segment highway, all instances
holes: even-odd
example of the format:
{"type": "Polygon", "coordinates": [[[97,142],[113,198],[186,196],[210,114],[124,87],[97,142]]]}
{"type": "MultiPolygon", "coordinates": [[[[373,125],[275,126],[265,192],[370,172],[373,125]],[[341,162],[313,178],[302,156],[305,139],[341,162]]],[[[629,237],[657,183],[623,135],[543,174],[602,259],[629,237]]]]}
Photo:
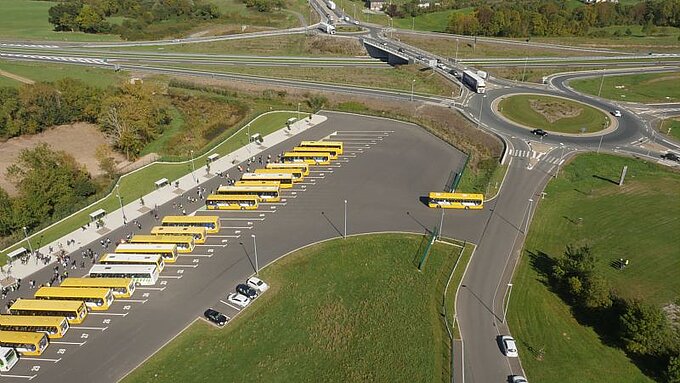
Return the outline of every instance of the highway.
{"type": "MultiPolygon", "coordinates": [[[[658,161],[663,150],[677,150],[678,144],[659,137],[650,127],[650,120],[674,113],[680,105],[649,106],[649,113],[641,114],[632,107],[577,93],[568,87],[568,81],[578,77],[600,76],[602,71],[551,75],[548,85],[526,84],[491,78],[486,96],[475,94],[466,89],[454,100],[432,96],[414,95],[415,101],[454,107],[469,119],[502,139],[506,144],[506,159],[509,169],[499,194],[481,213],[447,212],[443,231],[446,235],[475,242],[478,246],[458,294],[457,314],[464,345],[462,353],[453,356],[461,359],[461,370],[455,372],[457,381],[486,383],[505,381],[512,374],[524,374],[519,359],[504,358],[495,337],[511,332],[503,322],[503,302],[529,223],[549,179],[572,153],[590,151],[620,153],[658,161]],[[492,108],[493,101],[502,96],[527,92],[562,96],[589,104],[607,113],[615,109],[622,110],[617,129],[604,135],[564,136],[550,134],[542,139],[498,116],[492,108]],[[648,142],[658,145],[662,150],[650,149],[648,142]]],[[[441,189],[449,174],[464,164],[464,155],[410,124],[326,112],[330,120],[318,129],[305,133],[306,138],[319,138],[337,131],[339,140],[364,142],[347,127],[356,127],[382,138],[335,169],[324,169],[324,175],[295,196],[268,213],[240,216],[236,213],[225,214],[225,221],[247,218],[246,231],[258,234],[261,266],[295,248],[320,239],[339,236],[342,199],[350,200],[350,233],[390,230],[421,232],[436,225],[439,214],[414,201],[428,191],[441,189]],[[303,237],[289,231],[290,226],[309,234],[303,237]],[[383,200],[385,189],[395,192],[383,200]],[[394,162],[406,167],[397,169],[394,162]]],[[[228,241],[211,243],[213,257],[188,257],[182,278],[167,278],[167,291],[149,291],[148,301],[119,307],[122,318],[112,315],[111,326],[79,347],[67,347],[64,358],[53,365],[39,363],[38,381],[95,378],[99,381],[116,381],[195,318],[208,305],[216,306],[229,288],[252,272],[250,242],[228,241]]],[[[144,63],[119,65],[120,70],[135,70],[174,75],[206,76],[269,85],[410,101],[409,93],[326,84],[170,68],[148,64],[160,58],[157,54],[135,53],[144,63]]],[[[372,38],[386,43],[388,48],[396,51],[400,46],[415,61],[438,57],[403,43],[389,40],[380,26],[364,25],[372,38]]],[[[11,47],[14,60],[57,61],[55,55],[41,54],[35,50],[55,48],[21,48],[18,43],[11,47]]],[[[76,56],[71,63],[112,67],[98,54],[91,57],[76,56]]],[[[107,45],[83,43],[69,45],[80,48],[94,48],[142,45],[159,45],[159,41],[107,45]]],[[[646,68],[648,72],[677,71],[677,68],[646,68]]],[[[604,74],[638,73],[636,69],[622,69],[604,74]]],[[[205,55],[200,60],[241,60],[205,55]]],[[[167,44],[204,41],[184,39],[161,42],[167,44]]],[[[325,17],[324,6],[321,2],[314,7],[325,17]]],[[[184,56],[172,54],[168,60],[185,60],[184,56]]],[[[104,327],[90,318],[87,326],[104,327]]],[[[278,153],[283,147],[273,147],[266,152],[278,153]]],[[[299,28],[280,33],[300,33],[299,28]]],[[[115,232],[110,235],[119,238],[124,232],[115,232]]],[[[219,180],[213,180],[207,188],[214,187],[219,180]]],[[[62,357],[54,355],[45,358],[55,360],[62,357]]],[[[59,348],[50,348],[48,352],[59,352],[59,348]]],[[[164,205],[162,213],[172,209],[164,205]]]]}

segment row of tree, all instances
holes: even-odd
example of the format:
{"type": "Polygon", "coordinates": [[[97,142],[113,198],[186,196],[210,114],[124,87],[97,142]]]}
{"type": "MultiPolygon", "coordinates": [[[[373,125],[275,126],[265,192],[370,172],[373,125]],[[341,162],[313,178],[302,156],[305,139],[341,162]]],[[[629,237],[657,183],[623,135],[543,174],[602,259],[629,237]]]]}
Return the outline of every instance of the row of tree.
{"type": "Polygon", "coordinates": [[[243,0],[243,3],[247,6],[245,7],[253,8],[260,12],[269,12],[276,9],[282,9],[285,5],[285,0],[243,0]]]}
{"type": "Polygon", "coordinates": [[[653,26],[663,26],[680,27],[680,0],[649,0],[630,5],[608,2],[572,7],[566,2],[535,0],[522,0],[520,1],[503,1],[476,6],[474,12],[456,12],[451,15],[446,30],[451,33],[458,34],[509,37],[587,35],[591,29],[619,25],[643,25],[648,30],[653,26]]]}
{"type": "Polygon", "coordinates": [[[680,382],[680,323],[672,323],[664,311],[657,306],[638,300],[623,300],[611,288],[606,279],[597,272],[595,258],[588,246],[567,246],[565,253],[554,260],[548,274],[552,286],[578,313],[597,326],[598,322],[607,328],[613,338],[618,340],[623,349],[633,356],[646,361],[653,373],[669,382],[680,382]]]}
{"type": "Polygon", "coordinates": [[[160,91],[152,85],[142,84],[126,84],[114,88],[102,89],[90,86],[79,80],[67,78],[53,83],[26,84],[17,89],[9,87],[0,88],[0,138],[5,139],[22,135],[38,133],[54,125],[66,124],[78,121],[96,123],[109,137],[113,146],[126,155],[127,159],[135,159],[140,153],[145,145],[158,136],[170,121],[166,100],[160,95],[160,91]]]}
{"type": "Polygon", "coordinates": [[[173,30],[158,26],[164,24],[174,24],[170,21],[178,22],[186,27],[197,21],[214,19],[220,17],[220,10],[215,4],[201,0],[166,0],[160,1],[150,0],[66,0],[58,3],[49,9],[49,21],[54,27],[54,31],[80,31],[88,33],[111,33],[118,34],[127,39],[154,37],[154,33],[170,32],[173,30]],[[106,19],[114,16],[125,18],[121,25],[112,25],[106,19]],[[157,28],[149,28],[153,25],[157,28]]]}

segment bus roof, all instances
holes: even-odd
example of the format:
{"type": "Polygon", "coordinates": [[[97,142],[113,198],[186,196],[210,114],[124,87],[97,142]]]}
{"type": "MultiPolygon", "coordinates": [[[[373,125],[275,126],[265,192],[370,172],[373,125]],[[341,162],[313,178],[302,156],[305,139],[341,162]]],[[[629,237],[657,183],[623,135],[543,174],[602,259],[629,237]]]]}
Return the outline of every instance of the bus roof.
{"type": "Polygon", "coordinates": [[[148,272],[150,273],[154,272],[157,268],[157,266],[153,265],[111,265],[95,264],[90,268],[89,273],[101,273],[106,272],[117,273],[121,273],[140,272],[144,273],[148,272]]]}
{"type": "Polygon", "coordinates": [[[54,300],[32,299],[25,299],[19,298],[9,309],[26,310],[39,310],[72,311],[79,310],[85,303],[81,301],[65,300],[54,300]]]}
{"type": "Polygon", "coordinates": [[[67,287],[40,287],[34,295],[37,299],[42,296],[61,298],[78,298],[82,297],[84,298],[101,297],[105,296],[110,292],[110,288],[89,288],[67,287]]]}
{"type": "Polygon", "coordinates": [[[232,195],[214,194],[215,195],[210,195],[206,198],[209,200],[247,200],[258,201],[258,196],[254,195],[247,195],[249,194],[242,195],[236,194],[232,195]]]}
{"type": "Polygon", "coordinates": [[[159,254],[149,254],[127,253],[106,253],[101,256],[99,260],[100,262],[119,261],[123,262],[126,261],[146,261],[153,262],[157,263],[163,256],[159,254]]]}
{"type": "Polygon", "coordinates": [[[67,321],[65,317],[53,316],[43,316],[21,315],[0,315],[0,325],[51,325],[58,326],[63,324],[63,321],[67,321]]]}
{"type": "Polygon", "coordinates": [[[466,198],[477,199],[481,198],[482,199],[484,198],[483,194],[465,193],[458,193],[436,192],[430,192],[429,195],[430,198],[466,198]]]}
{"type": "Polygon", "coordinates": [[[188,226],[154,226],[151,230],[151,234],[157,234],[170,233],[174,234],[181,233],[187,233],[187,235],[191,235],[197,233],[201,233],[205,235],[206,231],[206,227],[188,226]]]}
{"type": "Polygon", "coordinates": [[[45,333],[37,332],[31,332],[9,331],[0,331],[0,342],[19,343],[36,343],[38,342],[47,336],[45,333]]]}
{"type": "Polygon", "coordinates": [[[154,250],[161,251],[176,251],[176,245],[174,244],[150,243],[146,244],[138,243],[125,243],[117,246],[114,252],[132,252],[141,250],[146,251],[150,251],[154,250]]]}
{"type": "MultiPolygon", "coordinates": [[[[280,169],[289,168],[293,169],[297,168],[304,169],[309,168],[309,164],[305,163],[284,163],[278,162],[276,163],[270,163],[266,164],[266,169],[280,169]]],[[[258,168],[256,171],[259,170],[258,168]]]]}
{"type": "Polygon", "coordinates": [[[336,141],[302,141],[299,146],[313,146],[320,145],[325,146],[329,145],[342,146],[344,142],[336,141]]]}
{"type": "Polygon", "coordinates": [[[186,242],[190,242],[194,240],[193,236],[189,235],[185,236],[178,236],[170,235],[172,236],[164,235],[135,235],[130,239],[130,243],[140,242],[145,243],[169,243],[186,242]]]}
{"type": "Polygon", "coordinates": [[[166,216],[162,218],[162,223],[170,222],[175,223],[185,223],[202,222],[200,223],[209,222],[213,222],[219,220],[219,216],[208,216],[197,215],[193,216],[166,216]]]}
{"type": "Polygon", "coordinates": [[[133,282],[132,278],[85,278],[87,277],[80,278],[72,277],[68,277],[61,282],[60,286],[65,287],[76,287],[80,288],[85,287],[108,287],[112,288],[119,287],[128,287],[133,282]]]}
{"type": "Polygon", "coordinates": [[[241,180],[268,180],[272,179],[291,180],[295,177],[290,173],[245,173],[241,175],[241,180]]]}
{"type": "Polygon", "coordinates": [[[257,191],[270,192],[274,191],[279,192],[279,186],[221,186],[218,188],[218,192],[229,191],[242,191],[246,192],[251,191],[257,191]]]}
{"type": "Polygon", "coordinates": [[[289,152],[285,152],[283,156],[284,157],[304,156],[309,157],[329,157],[331,153],[327,152],[296,152],[293,151],[289,152]]]}
{"type": "Polygon", "coordinates": [[[255,169],[254,173],[257,174],[282,174],[280,173],[286,174],[303,173],[304,169],[292,167],[287,167],[289,168],[265,168],[255,169]]]}

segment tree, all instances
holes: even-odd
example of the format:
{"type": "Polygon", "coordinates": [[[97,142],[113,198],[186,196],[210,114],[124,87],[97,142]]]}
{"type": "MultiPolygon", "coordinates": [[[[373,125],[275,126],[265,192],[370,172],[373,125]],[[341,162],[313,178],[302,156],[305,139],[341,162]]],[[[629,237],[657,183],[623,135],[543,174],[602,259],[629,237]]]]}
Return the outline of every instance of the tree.
{"type": "Polygon", "coordinates": [[[642,355],[660,356],[668,349],[668,340],[672,338],[670,325],[667,318],[662,310],[656,306],[648,304],[637,300],[627,303],[626,311],[620,316],[621,336],[627,351],[642,355]]]}
{"type": "Polygon", "coordinates": [[[7,193],[3,188],[0,188],[0,236],[6,236],[10,234],[16,226],[14,220],[13,203],[11,199],[7,193]]]}
{"type": "Polygon", "coordinates": [[[324,97],[320,95],[311,95],[306,101],[307,105],[315,112],[319,111],[321,109],[327,104],[328,100],[324,97]]]}
{"type": "Polygon", "coordinates": [[[77,18],[83,6],[82,2],[78,1],[70,1],[66,2],[61,2],[50,8],[48,12],[49,16],[48,21],[53,25],[55,31],[76,31],[78,28],[77,18]]]}
{"type": "Polygon", "coordinates": [[[666,377],[668,383],[680,383],[680,355],[675,355],[670,358],[667,368],[666,377]]]}
{"type": "Polygon", "coordinates": [[[96,33],[106,28],[104,18],[95,8],[89,5],[84,5],[81,9],[77,17],[76,16],[76,21],[80,30],[89,33],[96,33]]]}
{"type": "Polygon", "coordinates": [[[16,88],[6,87],[0,87],[0,137],[10,138],[17,135],[20,133],[22,124],[20,124],[17,120],[20,107],[18,90],[16,88]]]}
{"type": "Polygon", "coordinates": [[[33,134],[41,131],[46,127],[56,125],[63,122],[63,116],[61,106],[61,95],[56,88],[49,84],[45,83],[37,83],[30,85],[23,85],[19,91],[19,98],[21,105],[19,116],[25,125],[21,132],[33,134]]]}
{"type": "Polygon", "coordinates": [[[109,179],[113,179],[117,173],[116,162],[113,156],[113,152],[109,146],[105,144],[101,144],[96,150],[95,155],[97,159],[99,168],[104,172],[109,179]]]}

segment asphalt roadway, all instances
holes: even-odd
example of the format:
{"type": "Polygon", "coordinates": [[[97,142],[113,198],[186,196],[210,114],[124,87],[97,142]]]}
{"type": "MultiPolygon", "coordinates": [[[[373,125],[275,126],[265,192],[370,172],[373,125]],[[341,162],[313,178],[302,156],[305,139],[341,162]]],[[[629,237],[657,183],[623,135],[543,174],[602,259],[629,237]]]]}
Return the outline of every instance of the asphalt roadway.
{"type": "MultiPolygon", "coordinates": [[[[190,254],[180,256],[176,264],[167,266],[156,286],[140,288],[130,300],[117,300],[109,311],[91,313],[82,325],[72,327],[64,338],[54,341],[40,358],[23,358],[4,379],[17,381],[33,376],[37,382],[115,382],[152,354],[211,306],[233,317],[238,311],[225,304],[227,292],[254,272],[255,264],[252,234],[256,235],[258,260],[260,267],[295,249],[316,241],[341,236],[344,231],[344,200],[347,200],[347,234],[386,231],[424,232],[439,224],[440,211],[429,209],[422,201],[429,191],[442,189],[452,172],[463,166],[465,159],[463,154],[415,125],[382,119],[328,112],[329,121],[263,152],[274,156],[304,139],[320,139],[338,131],[330,138],[345,142],[345,155],[327,167],[315,167],[312,174],[301,183],[283,193],[284,202],[263,206],[256,211],[199,212],[220,215],[223,229],[190,254]]],[[[478,242],[495,203],[490,202],[484,211],[446,211],[443,235],[478,242]]],[[[110,232],[108,237],[115,241],[130,232],[147,232],[155,223],[153,217],[146,215],[140,221],[143,230],[127,228],[110,232]]],[[[46,268],[30,277],[41,283],[49,279],[52,269],[46,268]]],[[[169,203],[159,207],[160,215],[179,214],[169,203]]],[[[225,181],[216,177],[202,186],[210,191],[225,181]]],[[[33,293],[24,282],[17,295],[30,297],[33,293]]],[[[202,208],[200,203],[187,205],[185,198],[182,203],[191,210],[202,208]]],[[[85,269],[70,270],[72,276],[81,275],[85,269]]],[[[92,249],[101,250],[99,243],[92,243],[92,249]]],[[[237,173],[234,168],[228,171],[233,178],[237,173]]]]}

